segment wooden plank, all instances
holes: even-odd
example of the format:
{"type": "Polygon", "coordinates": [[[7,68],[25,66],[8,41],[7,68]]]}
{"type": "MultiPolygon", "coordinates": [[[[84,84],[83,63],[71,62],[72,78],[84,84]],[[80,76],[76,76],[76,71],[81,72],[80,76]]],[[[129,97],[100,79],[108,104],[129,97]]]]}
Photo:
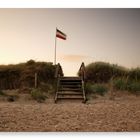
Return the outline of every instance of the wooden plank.
{"type": "Polygon", "coordinates": [[[37,88],[37,73],[35,73],[35,88],[37,88]]]}

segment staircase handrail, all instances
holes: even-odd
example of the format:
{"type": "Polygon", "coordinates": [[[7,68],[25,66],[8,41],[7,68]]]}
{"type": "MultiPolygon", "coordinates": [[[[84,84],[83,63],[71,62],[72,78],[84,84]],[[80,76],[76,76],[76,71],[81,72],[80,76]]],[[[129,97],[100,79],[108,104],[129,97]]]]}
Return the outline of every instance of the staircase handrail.
{"type": "Polygon", "coordinates": [[[56,78],[60,77],[64,75],[63,72],[62,68],[59,62],[56,66],[55,77],[56,78]]]}
{"type": "Polygon", "coordinates": [[[59,62],[56,66],[55,76],[56,80],[55,94],[55,103],[57,100],[57,94],[59,85],[60,77],[63,77],[64,76],[62,68],[59,62]]]}
{"type": "Polygon", "coordinates": [[[86,77],[86,71],[84,62],[83,61],[81,65],[78,73],[79,75],[82,79],[84,81],[86,77]]]}

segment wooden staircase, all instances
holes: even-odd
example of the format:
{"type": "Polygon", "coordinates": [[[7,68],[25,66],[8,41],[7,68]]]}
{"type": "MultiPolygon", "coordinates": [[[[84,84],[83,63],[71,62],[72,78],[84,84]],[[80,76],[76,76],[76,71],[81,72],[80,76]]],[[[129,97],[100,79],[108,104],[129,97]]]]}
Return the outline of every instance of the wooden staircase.
{"type": "Polygon", "coordinates": [[[55,95],[55,103],[59,100],[72,100],[70,99],[75,100],[82,100],[85,104],[86,100],[86,97],[84,89],[84,81],[82,77],[63,77],[63,75],[59,75],[57,78],[56,94],[55,95]]]}

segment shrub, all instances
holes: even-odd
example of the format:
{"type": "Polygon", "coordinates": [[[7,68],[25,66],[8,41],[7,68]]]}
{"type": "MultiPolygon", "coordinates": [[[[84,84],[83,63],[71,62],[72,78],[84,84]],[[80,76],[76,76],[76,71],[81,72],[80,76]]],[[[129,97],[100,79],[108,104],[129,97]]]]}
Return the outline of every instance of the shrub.
{"type": "Polygon", "coordinates": [[[97,84],[93,84],[87,83],[85,87],[85,92],[88,93],[97,93],[103,96],[107,91],[108,90],[107,87],[103,86],[105,85],[97,84]]]}
{"type": "Polygon", "coordinates": [[[95,84],[94,86],[93,84],[93,89],[95,93],[98,93],[103,96],[107,91],[107,88],[104,86],[100,84],[95,84]]]}
{"type": "Polygon", "coordinates": [[[132,92],[140,92],[140,83],[134,80],[130,81],[132,80],[120,79],[116,79],[113,81],[113,85],[115,89],[120,90],[126,90],[132,92]]]}
{"type": "Polygon", "coordinates": [[[134,70],[134,68],[130,70],[129,73],[129,80],[131,80],[140,81],[140,68],[135,68],[134,70]]]}
{"type": "Polygon", "coordinates": [[[113,77],[118,77],[127,76],[128,72],[128,70],[126,68],[116,65],[103,62],[94,62],[96,63],[92,63],[86,66],[86,77],[87,81],[91,81],[96,83],[100,83],[109,82],[109,80],[113,77]]]}
{"type": "Polygon", "coordinates": [[[32,89],[31,94],[32,98],[36,100],[38,102],[42,102],[46,100],[46,96],[42,93],[40,89],[32,89]]]}
{"type": "Polygon", "coordinates": [[[49,83],[53,83],[54,79],[55,69],[57,67],[50,62],[35,62],[34,60],[30,60],[25,63],[23,63],[12,65],[0,65],[0,89],[17,89],[21,87],[28,87],[33,88],[34,86],[35,73],[39,74],[38,75],[37,80],[38,78],[38,86],[40,82],[49,83]]]}
{"type": "Polygon", "coordinates": [[[127,90],[127,84],[126,80],[122,79],[115,79],[113,82],[113,87],[117,90],[127,90]]]}
{"type": "Polygon", "coordinates": [[[53,86],[52,85],[47,83],[41,82],[39,86],[39,89],[43,92],[48,92],[53,89],[53,86]]]}
{"type": "Polygon", "coordinates": [[[85,86],[85,92],[88,93],[93,93],[93,85],[90,83],[86,83],[85,86]]]}
{"type": "Polygon", "coordinates": [[[140,92],[140,83],[138,82],[131,82],[129,83],[127,89],[128,87],[128,91],[133,92],[140,92]]]}
{"type": "Polygon", "coordinates": [[[34,65],[35,63],[35,61],[31,59],[32,60],[27,61],[26,65],[34,65]]]}

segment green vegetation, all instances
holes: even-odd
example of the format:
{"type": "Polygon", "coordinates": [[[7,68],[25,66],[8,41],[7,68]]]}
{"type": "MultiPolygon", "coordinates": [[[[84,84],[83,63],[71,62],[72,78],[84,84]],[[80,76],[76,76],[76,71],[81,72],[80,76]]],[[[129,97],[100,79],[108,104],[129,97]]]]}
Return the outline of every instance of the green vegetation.
{"type": "Polygon", "coordinates": [[[22,87],[34,87],[34,83],[35,73],[39,74],[38,75],[38,84],[39,86],[41,82],[48,83],[53,83],[54,79],[55,67],[52,63],[48,62],[35,62],[34,60],[30,60],[25,63],[22,63],[14,65],[0,65],[0,89],[16,89],[22,87]]]}
{"type": "Polygon", "coordinates": [[[128,81],[125,79],[117,79],[113,81],[113,85],[116,90],[125,90],[130,92],[134,92],[132,93],[136,92],[140,92],[140,82],[138,81],[132,80],[134,81],[128,80],[128,81]]]}
{"type": "Polygon", "coordinates": [[[120,77],[127,76],[128,72],[128,69],[125,68],[117,65],[107,63],[101,62],[94,62],[96,63],[92,63],[86,66],[86,77],[87,81],[98,83],[104,83],[109,82],[109,80],[113,77],[115,78],[120,77]]]}
{"type": "Polygon", "coordinates": [[[47,97],[46,97],[40,89],[32,89],[31,94],[32,98],[38,102],[40,102],[40,103],[45,101],[47,97]]]}
{"type": "Polygon", "coordinates": [[[134,92],[137,93],[135,92],[140,92],[140,82],[134,82],[136,81],[132,82],[129,82],[127,86],[127,90],[134,93],[134,92]]]}
{"type": "MultiPolygon", "coordinates": [[[[0,96],[4,95],[5,94],[1,91],[4,89],[21,89],[21,93],[22,93],[22,89],[28,89],[27,92],[29,93],[31,92],[33,98],[36,99],[40,98],[38,99],[44,100],[45,98],[43,94],[42,93],[54,92],[55,82],[55,77],[54,77],[56,66],[49,62],[35,62],[34,60],[30,60],[25,63],[22,63],[14,65],[0,65],[0,96]],[[35,73],[37,73],[37,86],[39,88],[32,91],[30,89],[34,88],[35,81],[35,73]]],[[[99,93],[97,94],[103,95],[107,90],[106,86],[103,85],[105,84],[109,84],[110,80],[112,80],[112,84],[114,89],[119,90],[126,90],[132,92],[140,92],[140,68],[127,69],[127,68],[120,66],[108,63],[102,62],[96,62],[90,64],[86,66],[86,83],[85,87],[86,93],[99,93]]]]}
{"type": "Polygon", "coordinates": [[[112,80],[112,84],[114,89],[118,90],[134,92],[140,92],[140,68],[127,69],[127,68],[112,64],[101,62],[94,62],[96,63],[92,63],[86,66],[86,81],[87,83],[85,87],[87,93],[101,93],[101,94],[106,92],[106,88],[102,87],[103,83],[109,84],[110,80],[112,80]],[[91,84],[92,83],[94,84],[91,84]]]}
{"type": "Polygon", "coordinates": [[[88,82],[85,84],[85,92],[88,93],[93,93],[93,84],[92,84],[88,82]]]}
{"type": "Polygon", "coordinates": [[[113,82],[113,87],[117,90],[127,90],[127,81],[124,79],[118,78],[120,79],[115,79],[113,82]]]}
{"type": "Polygon", "coordinates": [[[47,93],[53,90],[54,86],[53,88],[53,84],[52,84],[41,82],[39,86],[39,88],[42,92],[46,92],[47,93]]]}
{"type": "Polygon", "coordinates": [[[108,91],[107,87],[101,84],[96,84],[86,83],[85,89],[86,93],[96,93],[102,96],[108,91]]]}
{"type": "Polygon", "coordinates": [[[109,82],[109,81],[113,76],[113,79],[118,79],[118,78],[130,80],[135,81],[133,80],[137,81],[140,81],[140,68],[127,69],[127,68],[120,66],[108,63],[102,62],[94,62],[96,63],[92,63],[86,66],[86,77],[87,81],[89,81],[97,83],[104,83],[109,82]]]}

